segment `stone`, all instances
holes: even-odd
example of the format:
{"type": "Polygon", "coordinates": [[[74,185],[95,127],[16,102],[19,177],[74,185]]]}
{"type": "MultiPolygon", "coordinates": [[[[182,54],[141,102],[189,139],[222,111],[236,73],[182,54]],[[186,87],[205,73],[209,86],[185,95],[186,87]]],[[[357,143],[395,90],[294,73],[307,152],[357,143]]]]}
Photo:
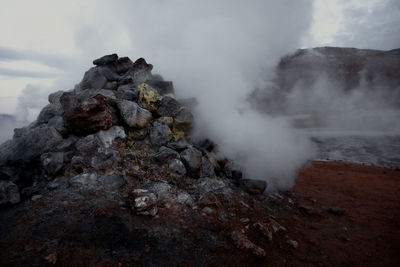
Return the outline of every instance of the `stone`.
{"type": "Polygon", "coordinates": [[[49,127],[44,124],[35,128],[27,130],[27,131],[17,137],[14,138],[8,142],[4,143],[0,146],[0,161],[7,160],[12,162],[27,163],[31,162],[33,159],[37,158],[42,154],[57,146],[57,144],[63,140],[61,135],[53,127],[49,127]]]}
{"type": "Polygon", "coordinates": [[[115,91],[106,89],[101,89],[97,91],[97,94],[99,94],[107,98],[108,99],[116,99],[117,97],[115,93],[115,91]]]}
{"type": "Polygon", "coordinates": [[[168,126],[163,123],[155,122],[153,126],[150,131],[150,140],[153,145],[157,146],[161,146],[166,145],[169,140],[169,134],[170,130],[168,126]]]}
{"type": "Polygon", "coordinates": [[[44,197],[42,196],[44,195],[39,194],[37,195],[35,195],[31,197],[32,202],[33,201],[36,201],[44,197]]]}
{"type": "Polygon", "coordinates": [[[162,164],[166,164],[172,160],[177,159],[179,159],[179,153],[167,147],[163,146],[162,146],[156,154],[151,155],[151,161],[154,163],[162,165],[162,164]]]}
{"type": "Polygon", "coordinates": [[[139,215],[155,216],[157,214],[158,210],[156,205],[157,203],[157,198],[155,194],[153,193],[148,192],[148,190],[139,189],[135,189],[133,193],[134,194],[133,207],[136,213],[139,215]]]}
{"type": "Polygon", "coordinates": [[[142,83],[138,85],[139,93],[139,98],[138,103],[141,107],[150,111],[156,111],[159,107],[160,106],[162,97],[160,96],[156,90],[145,83],[142,83]]]}
{"type": "Polygon", "coordinates": [[[189,147],[190,145],[188,141],[184,138],[179,138],[178,140],[174,141],[168,142],[167,146],[177,151],[181,151],[189,147]]]}
{"type": "Polygon", "coordinates": [[[48,121],[47,125],[56,129],[59,133],[63,135],[67,134],[68,130],[66,129],[64,121],[62,116],[58,116],[58,115],[54,117],[53,117],[48,121]]]}
{"type": "Polygon", "coordinates": [[[60,99],[62,106],[64,110],[63,117],[67,130],[75,134],[88,134],[97,132],[100,130],[108,130],[112,125],[112,116],[110,107],[105,97],[99,94],[84,100],[80,100],[75,92],[67,92],[62,95],[60,99]]]}
{"type": "Polygon", "coordinates": [[[242,179],[241,181],[240,179],[240,187],[250,194],[255,194],[253,195],[261,194],[264,192],[267,187],[267,182],[263,180],[246,179],[242,179]]]}
{"type": "Polygon", "coordinates": [[[111,81],[113,82],[107,82],[105,86],[104,85],[104,89],[109,90],[117,90],[118,86],[118,83],[115,81],[111,81]]]}
{"type": "Polygon", "coordinates": [[[115,64],[116,69],[117,73],[121,74],[127,72],[129,69],[133,67],[133,62],[127,57],[122,57],[118,59],[118,60],[115,64]]]}
{"type": "Polygon", "coordinates": [[[62,152],[56,152],[52,153],[45,153],[41,155],[41,161],[44,169],[49,177],[53,177],[54,176],[62,169],[64,162],[64,153],[62,152]]]}
{"type": "Polygon", "coordinates": [[[49,93],[48,99],[49,103],[54,104],[58,104],[60,103],[60,99],[61,95],[65,92],[61,90],[58,91],[50,94],[49,93]]]}
{"type": "Polygon", "coordinates": [[[208,215],[212,215],[215,214],[215,210],[209,207],[204,207],[202,210],[202,212],[208,215]]]}
{"type": "Polygon", "coordinates": [[[193,208],[197,207],[196,206],[195,202],[189,193],[188,193],[184,191],[182,192],[180,192],[176,197],[176,201],[181,204],[185,204],[193,208]]]}
{"type": "Polygon", "coordinates": [[[191,130],[193,120],[193,116],[191,112],[186,108],[182,108],[177,114],[174,119],[174,124],[175,128],[187,132],[191,130]]]}
{"type": "Polygon", "coordinates": [[[172,189],[172,188],[168,183],[164,182],[156,182],[151,185],[149,189],[151,191],[155,194],[157,195],[157,201],[163,201],[168,199],[171,193],[172,189]]]}
{"type": "Polygon", "coordinates": [[[201,165],[201,177],[214,177],[215,175],[214,167],[210,162],[207,157],[203,156],[202,158],[201,165]]]}
{"type": "Polygon", "coordinates": [[[117,98],[131,101],[137,101],[139,97],[139,89],[135,86],[131,84],[125,84],[127,85],[122,85],[118,87],[117,92],[117,98]]]}
{"type": "Polygon", "coordinates": [[[152,114],[149,111],[142,108],[139,105],[134,102],[126,100],[120,100],[117,105],[121,115],[125,123],[130,127],[144,128],[148,125],[152,118],[152,114]]]}
{"type": "Polygon", "coordinates": [[[15,204],[20,202],[21,200],[19,192],[18,186],[13,183],[14,182],[8,181],[0,180],[0,205],[15,204]]]}
{"type": "Polygon", "coordinates": [[[243,249],[241,250],[247,251],[261,258],[265,257],[266,255],[265,250],[256,245],[252,242],[242,233],[238,231],[234,231],[231,233],[231,237],[234,242],[234,243],[238,249],[243,249]]]}
{"type": "MultiPolygon", "coordinates": [[[[116,73],[115,73],[113,69],[112,69],[108,66],[100,66],[102,67],[98,67],[100,73],[106,78],[108,82],[118,81],[120,78],[120,76],[116,73]]],[[[107,83],[102,86],[103,88],[107,83]]]]}
{"type": "Polygon", "coordinates": [[[186,169],[184,165],[181,160],[177,159],[172,159],[168,165],[169,170],[176,174],[184,176],[186,173],[186,169]]]}
{"type": "Polygon", "coordinates": [[[69,179],[68,184],[72,187],[76,189],[85,190],[93,190],[99,187],[98,177],[96,173],[85,173],[73,177],[69,179]]]}
{"type": "Polygon", "coordinates": [[[98,66],[102,66],[114,63],[115,62],[118,60],[118,55],[116,54],[112,54],[110,55],[106,55],[93,61],[93,64],[98,66]]]}
{"type": "Polygon", "coordinates": [[[56,116],[58,116],[62,114],[62,110],[60,104],[48,104],[42,109],[37,118],[37,124],[41,124],[46,123],[52,118],[56,116]]]}
{"type": "Polygon", "coordinates": [[[125,131],[123,127],[119,126],[114,126],[112,127],[106,131],[99,131],[97,134],[98,137],[101,142],[104,146],[106,148],[110,147],[115,139],[118,138],[125,139],[126,137],[125,131]]]}
{"type": "Polygon", "coordinates": [[[98,67],[94,67],[85,72],[84,76],[80,84],[80,89],[83,90],[95,89],[99,89],[103,88],[108,81],[108,80],[103,74],[102,70],[98,67]]]}
{"type": "Polygon", "coordinates": [[[173,98],[168,96],[164,96],[161,101],[160,105],[156,112],[157,115],[161,117],[165,116],[168,117],[175,117],[182,108],[182,107],[178,101],[173,98]]]}
{"type": "Polygon", "coordinates": [[[180,154],[182,161],[184,164],[187,170],[188,175],[193,178],[198,178],[200,177],[202,162],[202,155],[200,151],[194,148],[189,148],[180,153],[180,154]]]}
{"type": "Polygon", "coordinates": [[[116,190],[120,188],[124,185],[126,184],[125,180],[122,175],[116,174],[117,173],[112,173],[99,177],[99,179],[103,187],[107,190],[116,190]]]}

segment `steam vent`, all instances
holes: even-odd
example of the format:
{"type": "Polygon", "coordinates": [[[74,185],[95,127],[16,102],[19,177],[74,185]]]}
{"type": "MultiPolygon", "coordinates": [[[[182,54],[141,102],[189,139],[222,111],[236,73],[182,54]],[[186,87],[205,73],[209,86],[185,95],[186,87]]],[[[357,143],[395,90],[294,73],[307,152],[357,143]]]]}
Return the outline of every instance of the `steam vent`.
{"type": "Polygon", "coordinates": [[[263,194],[267,186],[264,181],[245,179],[241,171],[232,161],[217,154],[218,146],[208,139],[191,139],[193,117],[189,100],[180,101],[175,98],[173,84],[152,73],[152,65],[141,58],[133,62],[127,57],[120,58],[115,53],[92,61],[95,66],[86,72],[82,80],[73,90],[56,92],[49,95],[49,104],[43,108],[36,121],[23,128],[16,129],[13,138],[0,146],[0,166],[0,265],[26,265],[43,266],[47,264],[117,266],[133,265],[156,266],[168,264],[187,265],[207,265],[222,262],[236,264],[262,261],[266,257],[272,236],[283,229],[268,213],[268,197],[263,194]],[[238,257],[232,258],[232,252],[238,257]]]}

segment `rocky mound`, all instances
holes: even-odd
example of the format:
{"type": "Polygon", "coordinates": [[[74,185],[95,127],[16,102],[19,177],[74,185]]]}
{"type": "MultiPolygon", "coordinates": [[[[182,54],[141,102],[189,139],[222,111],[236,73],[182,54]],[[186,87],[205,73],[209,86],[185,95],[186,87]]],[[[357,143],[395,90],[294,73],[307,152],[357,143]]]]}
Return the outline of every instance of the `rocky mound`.
{"type": "MultiPolygon", "coordinates": [[[[239,249],[241,257],[239,261],[246,262],[266,256],[265,245],[252,243],[247,233],[264,236],[265,241],[271,239],[272,234],[280,229],[279,224],[268,216],[264,196],[252,197],[265,191],[266,185],[264,181],[245,179],[240,170],[232,161],[217,156],[216,145],[208,139],[192,139],[191,134],[193,116],[187,102],[175,100],[173,84],[152,73],[152,65],[142,59],[132,62],[128,57],[120,58],[115,54],[105,56],[94,61],[95,66],[86,72],[81,82],[68,92],[59,91],[49,95],[49,103],[40,113],[36,121],[24,128],[16,129],[13,138],[0,146],[0,261],[1,265],[38,265],[59,263],[63,265],[84,264],[108,265],[127,264],[151,265],[170,264],[210,264],[221,256],[221,252],[239,249]]],[[[231,261],[229,253],[225,253],[224,260],[231,261]]]]}

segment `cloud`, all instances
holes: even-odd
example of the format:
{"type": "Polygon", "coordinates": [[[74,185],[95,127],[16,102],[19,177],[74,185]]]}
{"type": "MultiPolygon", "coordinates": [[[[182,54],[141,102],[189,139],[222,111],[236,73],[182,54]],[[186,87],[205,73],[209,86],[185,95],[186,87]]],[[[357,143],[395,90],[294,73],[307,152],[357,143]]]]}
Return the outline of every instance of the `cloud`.
{"type": "Polygon", "coordinates": [[[11,69],[0,67],[0,76],[20,77],[39,78],[53,78],[57,76],[59,75],[56,73],[46,72],[42,72],[26,70],[19,70],[11,69]]]}

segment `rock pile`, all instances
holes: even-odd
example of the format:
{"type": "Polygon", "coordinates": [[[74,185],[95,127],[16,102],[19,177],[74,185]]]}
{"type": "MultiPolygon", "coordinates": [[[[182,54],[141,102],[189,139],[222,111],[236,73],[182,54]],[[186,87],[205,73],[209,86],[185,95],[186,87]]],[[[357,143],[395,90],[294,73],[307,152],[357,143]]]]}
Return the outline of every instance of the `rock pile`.
{"type": "MultiPolygon", "coordinates": [[[[35,212],[42,214],[51,210],[55,217],[44,223],[51,230],[54,221],[66,219],[66,230],[70,227],[64,213],[57,213],[60,207],[69,206],[69,214],[76,219],[86,218],[89,229],[92,225],[82,209],[86,208],[102,213],[107,205],[115,206],[114,213],[121,209],[129,212],[119,212],[115,217],[133,220],[131,216],[153,217],[162,216],[168,219],[172,216],[204,219],[209,217],[227,224],[230,211],[235,205],[246,206],[248,210],[252,204],[244,204],[242,196],[250,194],[262,194],[266,187],[266,182],[242,178],[242,172],[232,161],[217,157],[216,145],[208,139],[199,140],[191,137],[193,117],[188,101],[180,101],[175,98],[173,84],[160,76],[152,74],[152,65],[141,58],[133,62],[127,57],[120,58],[115,53],[92,61],[95,66],[88,70],[79,84],[69,91],[59,91],[49,95],[49,103],[40,113],[36,121],[23,128],[15,129],[14,137],[0,146],[0,205],[5,206],[21,202],[19,209],[31,209],[31,199],[43,206],[35,212]]],[[[149,224],[145,235],[160,234],[161,230],[149,224]]],[[[262,250],[254,245],[256,256],[263,256],[262,250]]],[[[246,246],[246,251],[251,251],[253,247],[246,246]]],[[[240,237],[246,239],[242,231],[240,237]]]]}

